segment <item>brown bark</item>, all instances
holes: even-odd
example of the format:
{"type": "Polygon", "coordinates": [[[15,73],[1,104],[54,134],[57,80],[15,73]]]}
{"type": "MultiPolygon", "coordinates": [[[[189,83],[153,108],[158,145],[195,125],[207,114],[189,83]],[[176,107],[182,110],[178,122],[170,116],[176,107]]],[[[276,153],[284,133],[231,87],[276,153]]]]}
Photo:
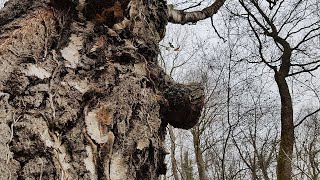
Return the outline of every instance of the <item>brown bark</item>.
{"type": "MultiPolygon", "coordinates": [[[[287,41],[280,37],[279,37],[277,33],[272,33],[268,36],[272,36],[275,41],[282,45],[283,51],[281,62],[282,62],[280,66],[279,71],[275,71],[275,80],[277,84],[280,96],[281,102],[281,134],[280,145],[277,160],[277,180],[292,180],[292,159],[294,143],[294,132],[293,111],[293,107],[292,100],[289,88],[286,79],[285,79],[288,75],[290,70],[291,64],[292,49],[287,41]]],[[[275,27],[273,26],[274,32],[277,32],[275,27]]]]}
{"type": "Polygon", "coordinates": [[[170,123],[176,127],[189,129],[196,123],[202,107],[203,91],[199,85],[185,85],[175,83],[157,66],[158,44],[164,34],[164,30],[167,22],[166,1],[158,0],[151,4],[141,0],[130,1],[126,0],[100,2],[92,0],[84,1],[53,1],[40,0],[36,1],[26,0],[20,2],[11,0],[0,13],[0,72],[0,131],[2,139],[0,143],[0,179],[132,179],[157,179],[160,174],[165,174],[166,168],[164,162],[165,153],[164,142],[166,124],[170,123]],[[183,114],[192,114],[185,121],[183,114]],[[115,4],[120,3],[121,14],[115,4]]]}
{"type": "Polygon", "coordinates": [[[288,180],[292,179],[292,158],[294,142],[294,134],[293,113],[292,102],[290,92],[286,81],[284,77],[276,73],[275,78],[278,86],[281,99],[281,137],[280,144],[277,161],[277,179],[280,180],[288,180]]]}

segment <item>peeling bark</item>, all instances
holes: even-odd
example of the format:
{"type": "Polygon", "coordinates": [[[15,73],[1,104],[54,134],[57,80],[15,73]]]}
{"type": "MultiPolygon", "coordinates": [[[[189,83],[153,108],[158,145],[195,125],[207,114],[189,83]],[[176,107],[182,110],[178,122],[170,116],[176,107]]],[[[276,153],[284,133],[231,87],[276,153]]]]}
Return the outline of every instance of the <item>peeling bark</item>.
{"type": "Polygon", "coordinates": [[[164,161],[166,152],[164,147],[165,129],[168,122],[176,127],[189,129],[197,122],[203,105],[203,90],[199,84],[184,85],[175,83],[161,69],[157,64],[157,56],[159,52],[158,43],[164,35],[164,30],[167,23],[167,6],[164,0],[152,1],[151,4],[141,0],[124,0],[103,2],[94,0],[82,1],[71,0],[67,1],[37,1],[26,0],[22,1],[10,1],[0,13],[0,72],[0,131],[1,135],[0,150],[0,179],[113,179],[155,179],[166,172],[164,161]],[[8,12],[16,8],[16,12],[8,12]]]}

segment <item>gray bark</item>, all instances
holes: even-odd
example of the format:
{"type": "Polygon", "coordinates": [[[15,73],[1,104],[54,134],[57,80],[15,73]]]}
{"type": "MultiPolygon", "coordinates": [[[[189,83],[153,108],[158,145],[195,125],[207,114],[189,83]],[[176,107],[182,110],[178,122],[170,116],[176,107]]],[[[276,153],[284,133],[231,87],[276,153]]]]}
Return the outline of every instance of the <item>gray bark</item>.
{"type": "Polygon", "coordinates": [[[178,180],[180,179],[178,175],[178,171],[177,162],[175,156],[175,151],[176,149],[175,142],[176,144],[175,139],[175,135],[173,129],[173,127],[171,126],[169,126],[170,143],[170,156],[172,168],[172,172],[174,179],[174,180],[178,180]]]}
{"type": "Polygon", "coordinates": [[[173,5],[169,5],[168,8],[168,12],[169,22],[177,24],[195,23],[199,21],[199,20],[203,20],[211,17],[218,12],[218,10],[222,7],[225,2],[225,0],[215,0],[211,5],[199,11],[191,11],[179,10],[175,9],[173,5]]]}
{"type": "Polygon", "coordinates": [[[164,34],[164,30],[167,23],[167,6],[165,0],[157,0],[150,3],[140,0],[125,0],[100,2],[92,0],[84,1],[71,0],[67,1],[31,0],[17,1],[11,0],[0,13],[0,131],[1,135],[0,150],[0,179],[148,179],[156,179],[167,171],[164,162],[166,152],[164,147],[165,127],[169,123],[176,127],[189,129],[197,122],[203,103],[203,90],[199,84],[184,85],[175,83],[157,66],[158,44],[164,34]],[[183,114],[193,114],[187,118],[179,116],[183,114]]]}
{"type": "Polygon", "coordinates": [[[200,180],[208,180],[206,173],[207,172],[205,162],[203,158],[201,147],[200,136],[200,131],[199,126],[195,126],[191,131],[193,139],[193,143],[195,155],[199,177],[200,180]]]}

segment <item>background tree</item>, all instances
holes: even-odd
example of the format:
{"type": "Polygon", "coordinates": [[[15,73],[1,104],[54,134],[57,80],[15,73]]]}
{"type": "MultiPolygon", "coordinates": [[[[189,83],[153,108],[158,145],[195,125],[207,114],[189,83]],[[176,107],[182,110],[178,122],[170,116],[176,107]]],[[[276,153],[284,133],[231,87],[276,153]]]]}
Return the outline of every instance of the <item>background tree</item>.
{"type": "MultiPolygon", "coordinates": [[[[320,85],[315,81],[318,77],[317,69],[319,65],[318,43],[319,31],[319,14],[317,10],[319,6],[316,1],[278,1],[274,2],[264,1],[243,1],[248,8],[249,12],[244,8],[239,6],[239,2],[230,2],[226,4],[226,11],[222,11],[221,16],[214,18],[215,25],[230,21],[228,26],[219,27],[219,33],[224,39],[228,39],[228,32],[231,36],[230,41],[236,45],[230,58],[218,58],[223,62],[230,60],[235,67],[232,71],[231,92],[231,125],[235,125],[232,129],[232,139],[227,146],[226,157],[234,157],[227,161],[218,154],[224,151],[214,142],[208,151],[213,155],[204,157],[207,165],[216,164],[217,169],[207,168],[211,171],[210,178],[223,179],[222,175],[214,178],[213,174],[219,174],[222,160],[228,166],[232,163],[238,176],[226,176],[234,179],[247,178],[246,174],[252,174],[251,178],[262,179],[274,179],[277,164],[276,159],[275,149],[279,142],[280,135],[281,103],[274,77],[274,71],[262,62],[260,52],[270,65],[280,67],[283,50],[281,44],[277,43],[265,33],[250,15],[251,12],[268,30],[272,30],[256,8],[253,3],[257,2],[276,26],[280,27],[279,36],[284,38],[292,46],[302,41],[307,45],[301,49],[295,49],[290,60],[291,64],[289,75],[285,78],[289,92],[292,97],[293,113],[291,118],[297,133],[309,130],[297,128],[308,120],[312,117],[307,114],[299,116],[299,109],[307,104],[312,104],[310,115],[318,111],[319,104],[316,98],[318,93],[317,89],[320,85]],[[262,43],[262,49],[259,49],[259,42],[262,43]],[[259,36],[260,41],[256,37],[254,31],[259,36]],[[216,163],[207,162],[216,159],[216,163]],[[250,27],[249,19],[254,28],[250,27]]],[[[295,169],[289,173],[293,178],[297,178],[296,173],[301,171],[296,163],[302,163],[294,158],[301,158],[300,156],[292,154],[292,158],[286,158],[295,169]]],[[[228,131],[213,131],[219,128],[224,127],[228,128],[228,124],[214,124],[209,128],[214,129],[210,135],[216,137],[225,135],[228,131]]],[[[222,49],[214,49],[215,54],[221,51],[225,53],[230,47],[219,44],[222,49]]],[[[312,177],[310,173],[303,172],[298,179],[312,177]]],[[[200,141],[207,140],[203,136],[200,141]]],[[[300,136],[296,134],[295,139],[300,136]]],[[[301,143],[295,146],[300,147],[301,143]]]]}
{"type": "Polygon", "coordinates": [[[314,52],[313,44],[319,41],[320,26],[319,22],[318,10],[319,2],[315,1],[276,1],[270,4],[263,1],[239,1],[244,10],[232,11],[238,18],[246,20],[248,27],[242,30],[246,30],[246,34],[255,37],[248,41],[252,44],[246,43],[247,47],[243,49],[246,57],[245,60],[251,63],[262,63],[272,70],[274,74],[274,78],[278,88],[281,101],[281,138],[277,161],[277,179],[292,179],[292,162],[294,142],[294,117],[292,95],[289,86],[287,78],[294,76],[299,76],[303,73],[310,73],[319,67],[318,53],[314,52]]]}

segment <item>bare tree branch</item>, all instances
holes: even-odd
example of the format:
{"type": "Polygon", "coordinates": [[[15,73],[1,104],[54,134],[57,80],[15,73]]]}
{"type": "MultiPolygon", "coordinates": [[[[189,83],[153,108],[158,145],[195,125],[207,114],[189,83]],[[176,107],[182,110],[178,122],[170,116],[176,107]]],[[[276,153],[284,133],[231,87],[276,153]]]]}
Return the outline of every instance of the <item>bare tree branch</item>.
{"type": "Polygon", "coordinates": [[[179,24],[185,24],[189,22],[194,23],[195,23],[198,21],[206,19],[212,16],[217,13],[220,8],[221,8],[225,1],[226,0],[216,0],[213,4],[199,11],[185,12],[184,10],[180,10],[174,9],[173,5],[172,4],[168,5],[168,21],[172,23],[179,24]]]}
{"type": "Polygon", "coordinates": [[[309,117],[315,114],[320,111],[320,108],[311,113],[307,115],[295,125],[294,124],[294,128],[298,127],[300,125],[309,117]]]}
{"type": "Polygon", "coordinates": [[[216,34],[217,34],[219,38],[223,40],[223,42],[227,42],[227,40],[219,34],[219,33],[214,25],[213,19],[211,16],[211,24],[216,34]]]}
{"type": "Polygon", "coordinates": [[[320,64],[312,68],[308,69],[307,69],[303,66],[300,67],[304,70],[296,72],[295,72],[287,75],[287,77],[296,75],[302,73],[307,72],[311,74],[312,76],[311,71],[317,70],[320,66],[320,64]]]}
{"type": "Polygon", "coordinates": [[[248,17],[248,21],[249,25],[253,31],[256,38],[257,38],[259,45],[259,54],[262,61],[263,62],[270,68],[275,71],[277,71],[276,67],[271,65],[272,64],[269,64],[264,57],[262,50],[263,46],[262,47],[262,43],[259,36],[256,31],[255,31],[253,26],[250,20],[249,15],[248,17]]]}

